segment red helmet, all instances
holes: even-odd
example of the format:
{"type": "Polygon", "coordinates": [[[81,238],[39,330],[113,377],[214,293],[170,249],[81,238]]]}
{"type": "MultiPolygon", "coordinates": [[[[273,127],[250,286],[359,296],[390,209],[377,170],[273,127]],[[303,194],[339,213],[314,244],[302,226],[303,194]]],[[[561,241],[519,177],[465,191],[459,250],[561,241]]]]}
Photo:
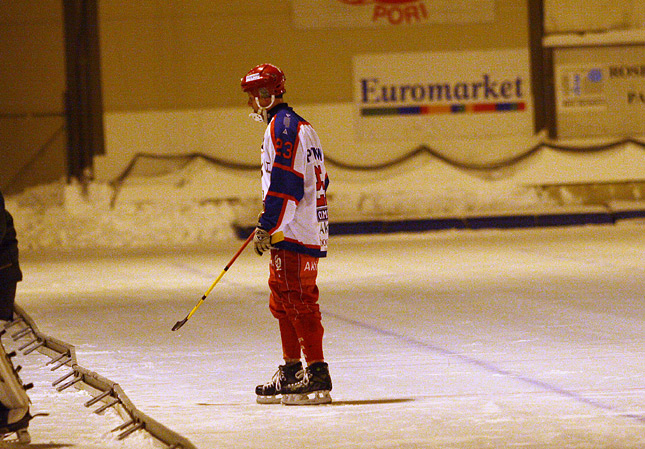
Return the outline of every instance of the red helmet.
{"type": "Polygon", "coordinates": [[[284,86],[286,78],[281,69],[274,65],[266,63],[257,66],[250,70],[241,80],[241,87],[244,92],[249,92],[256,97],[268,98],[273,95],[281,95],[286,91],[284,86]]]}

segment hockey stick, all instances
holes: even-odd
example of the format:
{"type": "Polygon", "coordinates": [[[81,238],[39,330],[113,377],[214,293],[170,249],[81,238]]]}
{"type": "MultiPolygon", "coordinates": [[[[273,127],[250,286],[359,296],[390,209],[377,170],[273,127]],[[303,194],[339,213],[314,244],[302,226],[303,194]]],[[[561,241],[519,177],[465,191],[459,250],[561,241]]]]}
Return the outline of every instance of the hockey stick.
{"type": "MultiPolygon", "coordinates": [[[[172,331],[175,331],[179,329],[188,321],[201,305],[220,280],[251,241],[255,235],[255,229],[244,242],[237,252],[235,254],[198,302],[184,319],[179,321],[172,327],[172,331]]],[[[271,236],[271,243],[274,244],[284,240],[284,236],[281,230],[271,236]]]]}

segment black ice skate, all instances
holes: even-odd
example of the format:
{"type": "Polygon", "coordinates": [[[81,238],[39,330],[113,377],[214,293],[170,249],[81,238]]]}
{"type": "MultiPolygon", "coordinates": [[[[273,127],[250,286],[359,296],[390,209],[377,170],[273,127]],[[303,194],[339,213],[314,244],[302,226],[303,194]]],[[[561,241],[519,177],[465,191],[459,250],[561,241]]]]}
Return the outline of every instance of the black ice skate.
{"type": "Polygon", "coordinates": [[[256,386],[257,403],[264,404],[273,404],[280,403],[281,401],[280,395],[284,394],[285,388],[298,382],[304,376],[304,373],[301,361],[296,363],[287,365],[280,365],[277,371],[269,382],[256,386]]]}
{"type": "Polygon", "coordinates": [[[333,402],[329,392],[332,390],[332,383],[328,368],[328,364],[324,362],[317,362],[307,367],[304,372],[304,377],[298,382],[286,387],[282,397],[282,404],[287,405],[310,405],[327,404],[333,402]]]}

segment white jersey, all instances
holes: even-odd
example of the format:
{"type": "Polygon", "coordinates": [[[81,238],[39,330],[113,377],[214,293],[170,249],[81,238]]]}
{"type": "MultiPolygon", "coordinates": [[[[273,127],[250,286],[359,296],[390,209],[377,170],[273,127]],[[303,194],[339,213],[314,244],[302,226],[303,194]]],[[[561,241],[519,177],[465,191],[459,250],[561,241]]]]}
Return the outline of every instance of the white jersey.
{"type": "Polygon", "coordinates": [[[264,210],[259,221],[260,227],[272,233],[279,231],[284,233],[285,240],[274,246],[311,255],[317,257],[325,257],[328,243],[328,214],[326,192],[329,181],[324,162],[324,157],[319,139],[313,127],[301,117],[296,114],[286,103],[281,103],[269,111],[269,123],[264,135],[261,158],[262,166],[262,185],[264,204],[264,210]]]}

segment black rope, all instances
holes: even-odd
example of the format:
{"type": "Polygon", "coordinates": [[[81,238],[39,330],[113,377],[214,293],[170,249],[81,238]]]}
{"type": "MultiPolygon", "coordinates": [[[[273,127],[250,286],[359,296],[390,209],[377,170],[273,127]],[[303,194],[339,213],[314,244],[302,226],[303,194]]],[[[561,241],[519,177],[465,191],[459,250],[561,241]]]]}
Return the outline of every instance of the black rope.
{"type": "Polygon", "coordinates": [[[405,155],[387,162],[373,165],[356,165],[339,162],[327,156],[325,157],[325,161],[337,167],[353,171],[371,171],[387,169],[401,164],[421,154],[428,154],[448,164],[458,168],[469,170],[494,170],[510,166],[518,163],[545,148],[566,152],[590,153],[609,150],[631,143],[645,149],[645,143],[633,138],[626,138],[621,140],[605,144],[586,146],[573,146],[561,145],[549,142],[541,142],[531,147],[526,151],[517,155],[498,161],[486,163],[470,163],[462,162],[444,155],[440,152],[426,145],[421,145],[416,149],[405,155]]]}
{"type": "Polygon", "coordinates": [[[121,174],[116,179],[112,184],[120,184],[124,179],[128,177],[136,165],[139,159],[177,160],[184,160],[184,161],[180,168],[184,168],[189,162],[197,158],[204,159],[215,165],[237,170],[260,170],[260,165],[247,164],[232,162],[217,158],[201,153],[194,152],[196,153],[192,153],[177,155],[162,155],[150,153],[138,153],[132,158],[130,162],[121,174]]]}
{"type": "MultiPolygon", "coordinates": [[[[446,156],[427,145],[421,145],[407,154],[383,163],[368,165],[359,165],[343,163],[328,156],[324,157],[327,164],[343,169],[353,171],[376,171],[388,169],[402,164],[413,158],[423,154],[428,154],[452,166],[466,170],[476,170],[480,171],[495,170],[514,165],[531,156],[544,148],[565,152],[584,153],[590,153],[611,150],[624,145],[630,143],[645,149],[645,143],[633,138],[625,138],[611,143],[586,146],[574,146],[562,145],[551,142],[541,142],[531,147],[527,151],[499,161],[484,163],[465,163],[446,156]]],[[[180,167],[185,167],[188,163],[197,158],[203,159],[215,165],[229,169],[247,171],[260,170],[261,165],[232,162],[201,153],[195,152],[181,155],[162,155],[150,153],[137,153],[132,159],[123,172],[112,183],[115,188],[110,205],[114,207],[121,184],[130,174],[136,165],[138,160],[144,158],[166,160],[184,160],[180,167]]]]}
{"type": "MultiPolygon", "coordinates": [[[[388,169],[402,164],[422,154],[427,154],[455,167],[468,170],[495,170],[516,164],[545,148],[563,152],[584,153],[590,153],[611,150],[624,145],[630,143],[645,149],[645,142],[632,138],[625,138],[611,143],[585,146],[563,145],[551,142],[541,142],[531,147],[524,152],[498,161],[483,163],[466,163],[447,156],[429,146],[423,144],[406,154],[386,162],[368,165],[359,165],[345,163],[328,156],[324,160],[330,165],[339,168],[352,171],[376,171],[388,169]]],[[[113,183],[118,184],[128,177],[139,159],[143,158],[169,160],[184,160],[182,168],[195,158],[201,158],[215,165],[235,170],[251,171],[260,169],[260,164],[251,164],[239,163],[225,160],[201,153],[193,153],[178,155],[163,155],[148,153],[137,153],[122,173],[113,183]]]]}

